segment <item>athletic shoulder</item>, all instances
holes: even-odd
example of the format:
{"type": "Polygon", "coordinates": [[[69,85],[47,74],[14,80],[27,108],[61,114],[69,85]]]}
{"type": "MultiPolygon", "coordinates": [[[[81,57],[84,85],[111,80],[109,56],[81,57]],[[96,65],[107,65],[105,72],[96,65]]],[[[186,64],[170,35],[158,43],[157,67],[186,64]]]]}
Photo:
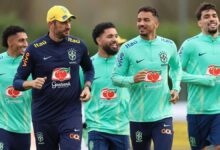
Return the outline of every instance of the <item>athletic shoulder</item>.
{"type": "Polygon", "coordinates": [[[176,45],[174,41],[170,39],[164,37],[158,36],[159,41],[165,44],[174,45],[176,45]]]}
{"type": "Polygon", "coordinates": [[[88,50],[86,43],[84,42],[85,41],[77,37],[70,35],[67,37],[67,42],[71,44],[73,46],[80,47],[80,51],[81,50],[89,51],[88,50]]]}
{"type": "Polygon", "coordinates": [[[6,55],[7,57],[7,52],[4,52],[0,54],[0,61],[2,61],[5,57],[6,55]]]}
{"type": "Polygon", "coordinates": [[[185,54],[186,53],[190,54],[194,52],[194,50],[197,46],[198,44],[198,40],[200,36],[200,34],[198,35],[196,35],[185,40],[182,44],[179,50],[179,51],[180,57],[184,51],[185,54]]]}
{"type": "Polygon", "coordinates": [[[46,36],[43,36],[34,41],[28,46],[31,48],[40,48],[45,46],[46,44],[47,46],[48,41],[46,36]]]}
{"type": "Polygon", "coordinates": [[[192,44],[196,42],[197,42],[198,38],[199,40],[200,34],[199,34],[197,35],[196,35],[187,39],[183,42],[184,46],[186,44],[192,44]]]}
{"type": "Polygon", "coordinates": [[[84,41],[81,39],[77,37],[70,35],[67,37],[67,41],[71,43],[78,44],[84,44],[84,41]]]}
{"type": "Polygon", "coordinates": [[[122,48],[128,49],[133,47],[134,46],[139,43],[139,41],[140,37],[138,36],[136,37],[131,39],[123,44],[121,47],[122,48]]]}

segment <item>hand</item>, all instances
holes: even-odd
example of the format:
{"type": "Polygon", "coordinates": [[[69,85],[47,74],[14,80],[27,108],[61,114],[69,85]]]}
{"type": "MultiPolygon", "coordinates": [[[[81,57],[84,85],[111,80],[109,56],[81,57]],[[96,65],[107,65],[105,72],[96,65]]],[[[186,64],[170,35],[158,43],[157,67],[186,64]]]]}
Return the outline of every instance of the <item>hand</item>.
{"type": "Polygon", "coordinates": [[[146,70],[142,70],[138,72],[134,77],[134,82],[136,83],[144,81],[146,77],[147,71],[146,70]]]}
{"type": "Polygon", "coordinates": [[[174,90],[171,90],[170,93],[171,97],[170,102],[174,104],[179,100],[179,95],[178,91],[174,90]]]}
{"type": "Polygon", "coordinates": [[[32,88],[38,89],[42,89],[43,85],[44,85],[45,81],[47,78],[48,77],[45,77],[41,78],[37,78],[34,80],[32,80],[32,88]]]}
{"type": "Polygon", "coordinates": [[[91,94],[90,90],[88,86],[85,86],[82,92],[81,91],[80,99],[82,102],[86,102],[90,100],[91,96],[91,94]]]}

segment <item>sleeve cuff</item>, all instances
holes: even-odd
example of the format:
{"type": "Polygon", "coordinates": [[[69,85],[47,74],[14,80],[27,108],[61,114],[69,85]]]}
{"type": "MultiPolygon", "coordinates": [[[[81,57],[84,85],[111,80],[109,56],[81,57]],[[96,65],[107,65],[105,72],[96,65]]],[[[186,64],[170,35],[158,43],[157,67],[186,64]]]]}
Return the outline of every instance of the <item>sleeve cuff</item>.
{"type": "Polygon", "coordinates": [[[24,91],[25,90],[23,86],[24,81],[22,80],[17,80],[16,82],[15,80],[13,87],[14,85],[15,90],[24,91]]]}

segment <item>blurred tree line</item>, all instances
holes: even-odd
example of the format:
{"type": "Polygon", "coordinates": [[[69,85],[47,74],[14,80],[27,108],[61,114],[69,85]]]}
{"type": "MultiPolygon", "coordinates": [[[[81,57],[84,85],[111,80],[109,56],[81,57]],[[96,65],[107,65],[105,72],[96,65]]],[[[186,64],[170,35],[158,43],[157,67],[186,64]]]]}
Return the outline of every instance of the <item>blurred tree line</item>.
{"type": "MultiPolygon", "coordinates": [[[[54,5],[65,5],[73,14],[77,16],[77,19],[72,21],[72,31],[70,33],[81,38],[87,43],[91,55],[95,53],[97,48],[93,41],[91,36],[92,30],[97,23],[107,21],[111,21],[117,26],[119,34],[125,38],[130,39],[138,34],[136,24],[137,10],[142,6],[152,6],[158,9],[161,23],[158,32],[158,34],[176,41],[178,48],[185,38],[195,35],[200,31],[197,26],[194,14],[196,7],[204,0],[195,0],[197,1],[189,0],[135,0],[89,0],[26,0],[1,0],[0,11],[0,34],[9,25],[21,25],[27,30],[30,42],[47,33],[46,14],[49,8],[54,5]]],[[[207,0],[207,2],[211,2],[217,5],[217,7],[220,6],[220,0],[207,0]]],[[[1,45],[0,51],[4,51],[1,45]]]]}

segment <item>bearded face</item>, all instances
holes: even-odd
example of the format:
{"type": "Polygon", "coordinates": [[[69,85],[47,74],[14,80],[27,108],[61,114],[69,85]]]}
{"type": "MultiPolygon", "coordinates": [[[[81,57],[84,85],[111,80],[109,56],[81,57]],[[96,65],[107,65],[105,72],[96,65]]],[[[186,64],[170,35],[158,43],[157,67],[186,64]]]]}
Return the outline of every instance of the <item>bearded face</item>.
{"type": "Polygon", "coordinates": [[[115,28],[108,28],[107,30],[106,28],[100,37],[98,37],[97,41],[99,46],[102,51],[108,55],[113,55],[117,54],[119,47],[117,40],[118,36],[118,34],[115,28]]]}
{"type": "Polygon", "coordinates": [[[217,14],[215,10],[207,10],[203,11],[201,15],[201,19],[198,22],[199,27],[200,27],[205,34],[210,34],[212,35],[217,33],[218,32],[219,24],[219,19],[217,14]]]}
{"type": "Polygon", "coordinates": [[[109,55],[113,55],[117,54],[118,50],[118,45],[116,41],[114,41],[110,43],[106,43],[106,45],[103,45],[103,50],[109,55]]]}

